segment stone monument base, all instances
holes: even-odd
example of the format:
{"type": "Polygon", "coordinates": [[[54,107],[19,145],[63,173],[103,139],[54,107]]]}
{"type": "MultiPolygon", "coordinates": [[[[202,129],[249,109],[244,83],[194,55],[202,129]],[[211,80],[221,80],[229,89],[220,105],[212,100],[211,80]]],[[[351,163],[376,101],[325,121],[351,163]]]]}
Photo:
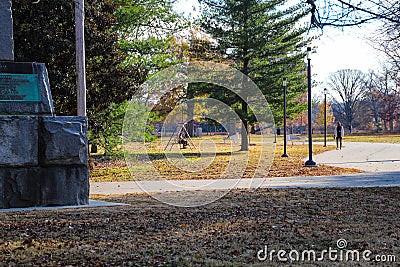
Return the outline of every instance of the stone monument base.
{"type": "Polygon", "coordinates": [[[39,206],[60,206],[89,204],[89,179],[88,164],[87,117],[71,117],[55,116],[47,70],[44,64],[32,62],[0,62],[0,208],[9,208],[39,206]]]}
{"type": "Polygon", "coordinates": [[[87,117],[30,116],[0,116],[0,131],[2,135],[0,142],[0,187],[0,208],[11,208],[20,207],[43,206],[84,205],[89,203],[89,175],[87,163],[88,148],[87,139],[87,117]]]}

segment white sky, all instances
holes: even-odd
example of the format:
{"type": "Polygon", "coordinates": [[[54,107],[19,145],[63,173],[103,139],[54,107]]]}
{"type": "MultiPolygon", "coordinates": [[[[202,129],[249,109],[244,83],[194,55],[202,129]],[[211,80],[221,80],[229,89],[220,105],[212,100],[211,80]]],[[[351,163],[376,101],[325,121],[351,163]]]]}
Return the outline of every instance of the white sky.
{"type": "MultiPolygon", "coordinates": [[[[367,37],[371,36],[376,26],[372,25],[364,25],[359,28],[357,27],[345,28],[341,30],[333,28],[326,28],[321,38],[314,41],[312,45],[317,47],[316,53],[312,55],[312,70],[313,78],[316,82],[321,83],[316,89],[317,94],[322,93],[323,88],[329,74],[341,69],[358,69],[366,73],[370,69],[375,69],[379,68],[379,55],[377,51],[373,49],[366,39],[367,37]]],[[[194,15],[198,14],[198,8],[197,0],[179,0],[176,5],[176,9],[181,12],[194,15]],[[193,12],[193,6],[197,7],[193,12]]]]}
{"type": "Polygon", "coordinates": [[[319,86],[323,88],[329,74],[341,69],[357,69],[366,72],[371,69],[378,69],[380,65],[379,61],[380,57],[379,52],[372,47],[367,39],[373,35],[374,25],[365,25],[360,28],[346,28],[342,30],[331,28],[324,30],[324,33],[320,39],[314,41],[313,45],[317,46],[317,52],[312,55],[312,72],[317,75],[314,79],[318,82],[323,83],[319,86]]]}

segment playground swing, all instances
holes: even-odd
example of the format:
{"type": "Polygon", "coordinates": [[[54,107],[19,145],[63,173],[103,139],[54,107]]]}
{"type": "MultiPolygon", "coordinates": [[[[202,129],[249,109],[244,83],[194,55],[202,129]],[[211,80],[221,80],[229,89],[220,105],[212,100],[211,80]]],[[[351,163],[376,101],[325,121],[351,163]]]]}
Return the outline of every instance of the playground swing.
{"type": "Polygon", "coordinates": [[[183,107],[182,105],[181,114],[181,122],[178,122],[165,148],[164,147],[164,152],[169,147],[170,152],[175,144],[178,144],[180,149],[185,149],[188,147],[192,150],[197,150],[197,149],[187,130],[186,125],[186,123],[184,123],[184,112],[183,107]]]}
{"type": "Polygon", "coordinates": [[[197,150],[197,149],[186,128],[186,123],[180,122],[175,128],[173,133],[170,138],[164,150],[167,150],[168,146],[170,148],[169,150],[171,151],[173,146],[177,143],[180,147],[180,149],[186,149],[188,146],[192,151],[193,149],[197,150]]]}

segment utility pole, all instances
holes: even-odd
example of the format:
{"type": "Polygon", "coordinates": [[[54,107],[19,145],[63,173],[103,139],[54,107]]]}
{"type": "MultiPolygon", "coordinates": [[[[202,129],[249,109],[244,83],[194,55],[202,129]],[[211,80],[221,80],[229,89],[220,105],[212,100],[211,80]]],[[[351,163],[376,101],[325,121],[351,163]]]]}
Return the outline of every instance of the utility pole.
{"type": "Polygon", "coordinates": [[[78,116],[86,116],[86,82],[85,59],[84,22],[85,17],[84,14],[84,0],[75,0],[75,22],[76,44],[76,59],[77,81],[77,110],[78,116]]]}

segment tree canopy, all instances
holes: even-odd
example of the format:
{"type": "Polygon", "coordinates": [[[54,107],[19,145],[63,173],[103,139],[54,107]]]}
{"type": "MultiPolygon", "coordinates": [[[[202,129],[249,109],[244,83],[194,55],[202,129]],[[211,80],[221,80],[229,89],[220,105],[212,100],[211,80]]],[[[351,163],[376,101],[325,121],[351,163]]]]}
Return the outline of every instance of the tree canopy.
{"type": "Polygon", "coordinates": [[[329,77],[328,86],[338,96],[336,99],[334,93],[335,104],[332,108],[335,110],[336,116],[344,125],[350,129],[353,127],[354,118],[360,102],[364,95],[365,89],[365,75],[361,71],[352,69],[343,69],[331,74],[329,77]]]}
{"type": "MultiPolygon", "coordinates": [[[[139,0],[95,0],[85,2],[85,25],[87,96],[87,110],[91,142],[107,144],[104,140],[104,135],[115,122],[123,119],[123,109],[117,117],[114,110],[116,106],[131,98],[138,86],[144,82],[149,74],[168,64],[174,64],[168,58],[171,53],[170,36],[168,31],[161,31],[160,27],[171,30],[171,25],[180,23],[179,16],[172,11],[171,1],[139,0]],[[155,32],[160,33],[156,37],[155,32]]],[[[37,4],[31,4],[26,1],[13,1],[15,61],[33,61],[46,63],[56,111],[58,114],[71,115],[76,115],[76,78],[75,59],[74,0],[42,0],[37,4]]]]}
{"type": "MultiPolygon", "coordinates": [[[[288,80],[288,88],[289,116],[299,112],[305,106],[299,105],[292,105],[293,101],[305,91],[304,72],[304,49],[306,41],[304,35],[306,28],[300,26],[299,21],[308,13],[301,4],[288,7],[284,7],[282,1],[242,0],[238,1],[226,0],[200,0],[202,7],[201,27],[217,41],[219,51],[223,54],[226,61],[252,79],[265,95],[277,121],[282,121],[283,117],[282,103],[283,91],[282,81],[285,76],[288,80]]],[[[254,120],[247,108],[247,104],[245,100],[234,97],[229,97],[232,102],[228,104],[239,106],[239,113],[247,131],[247,123],[254,120]]],[[[215,98],[226,97],[227,93],[222,90],[214,91],[215,98]]],[[[248,143],[242,138],[242,150],[248,150],[248,143]]]]}

